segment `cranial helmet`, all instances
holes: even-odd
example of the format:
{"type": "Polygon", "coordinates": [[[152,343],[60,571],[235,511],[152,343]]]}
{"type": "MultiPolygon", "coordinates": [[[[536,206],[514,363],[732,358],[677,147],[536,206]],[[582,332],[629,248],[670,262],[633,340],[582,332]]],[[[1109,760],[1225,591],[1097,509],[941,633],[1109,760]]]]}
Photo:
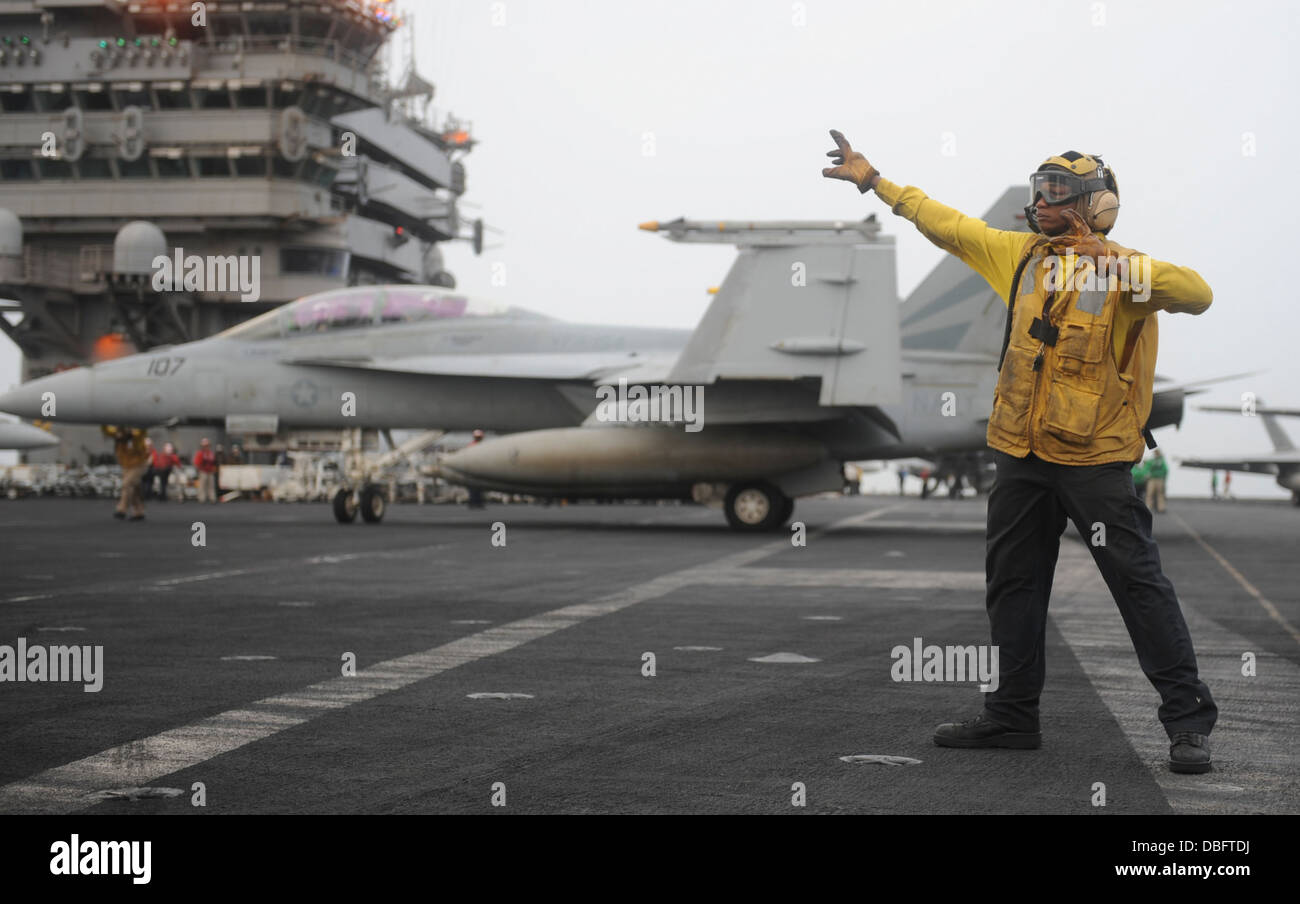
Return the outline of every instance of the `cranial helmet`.
{"type": "Polygon", "coordinates": [[[1025,211],[1030,228],[1035,232],[1041,232],[1037,222],[1035,206],[1040,196],[1053,205],[1074,201],[1077,209],[1090,229],[1105,235],[1114,224],[1120,206],[1117,182],[1112,170],[1105,164],[1099,155],[1085,155],[1071,150],[1044,161],[1030,177],[1030,202],[1025,211]]]}

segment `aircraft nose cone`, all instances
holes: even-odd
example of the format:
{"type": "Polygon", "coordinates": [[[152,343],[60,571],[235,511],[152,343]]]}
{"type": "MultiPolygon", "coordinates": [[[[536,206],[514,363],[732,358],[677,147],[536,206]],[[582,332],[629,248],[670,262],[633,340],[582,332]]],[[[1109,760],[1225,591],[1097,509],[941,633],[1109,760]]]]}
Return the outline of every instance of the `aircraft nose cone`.
{"type": "Polygon", "coordinates": [[[489,440],[473,445],[467,446],[442,458],[442,468],[447,477],[453,480],[460,480],[488,479],[498,474],[505,463],[506,452],[499,440],[489,440]]]}
{"type": "Polygon", "coordinates": [[[0,396],[0,410],[25,418],[57,421],[59,417],[69,418],[79,416],[91,408],[91,380],[88,368],[81,367],[37,379],[13,388],[0,396]]]}

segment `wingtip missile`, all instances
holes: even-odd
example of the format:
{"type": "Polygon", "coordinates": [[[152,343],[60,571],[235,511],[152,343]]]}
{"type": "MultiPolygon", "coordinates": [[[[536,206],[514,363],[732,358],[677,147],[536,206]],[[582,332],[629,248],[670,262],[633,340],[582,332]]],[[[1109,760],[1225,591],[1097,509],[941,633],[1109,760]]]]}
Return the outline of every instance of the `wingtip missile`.
{"type": "Polygon", "coordinates": [[[732,220],[692,220],[681,217],[669,222],[649,221],[639,224],[639,228],[646,231],[664,233],[669,240],[681,242],[729,244],[740,246],[808,244],[830,244],[841,245],[879,242],[880,225],[873,215],[859,221],[770,220],[766,221],[732,220]]]}

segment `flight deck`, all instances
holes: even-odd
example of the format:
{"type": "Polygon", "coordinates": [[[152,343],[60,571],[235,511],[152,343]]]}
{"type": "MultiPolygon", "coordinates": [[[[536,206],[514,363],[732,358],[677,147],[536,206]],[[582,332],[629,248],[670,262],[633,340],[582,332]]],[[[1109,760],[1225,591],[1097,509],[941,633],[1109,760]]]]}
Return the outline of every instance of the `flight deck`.
{"type": "Polygon", "coordinates": [[[65,680],[0,685],[0,813],[907,813],[1287,813],[1300,812],[1293,730],[1300,707],[1300,597],[1291,575],[1295,511],[1288,503],[1173,500],[1154,527],[1166,571],[1180,596],[1206,681],[1220,706],[1212,774],[1170,774],[1155,692],[1142,675],[1114,603],[1072,526],[1063,540],[1049,620],[1041,750],[952,750],[933,746],[935,724],[974,716],[981,700],[974,681],[900,680],[896,649],[985,644],[983,500],[866,496],[802,499],[793,519],[804,527],[757,537],[730,532],[712,509],[695,505],[394,506],[382,528],[337,525],[315,504],[152,505],[144,522],[117,523],[103,501],[34,499],[0,503],[0,645],[102,647],[98,692],[65,680]]]}

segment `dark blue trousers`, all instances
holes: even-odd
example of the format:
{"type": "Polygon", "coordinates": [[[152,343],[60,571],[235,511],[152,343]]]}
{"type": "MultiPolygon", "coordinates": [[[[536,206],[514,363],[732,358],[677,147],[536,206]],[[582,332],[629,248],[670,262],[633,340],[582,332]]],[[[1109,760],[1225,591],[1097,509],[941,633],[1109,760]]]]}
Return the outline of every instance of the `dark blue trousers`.
{"type": "Polygon", "coordinates": [[[990,720],[1018,731],[1039,731],[1039,699],[1045,680],[1045,636],[1048,606],[1061,537],[1069,517],[1090,551],[1114,599],[1136,650],[1139,667],[1162,697],[1158,715],[1167,732],[1191,731],[1209,735],[1217,717],[1217,708],[1206,685],[1199,678],[1192,641],[1173,587],[1163,572],[1156,543],[1151,536],[1152,514],[1134,490],[1130,463],[1083,466],[1057,465],[1030,454],[1022,460],[994,450],[998,478],[989,498],[986,539],[986,604],[991,626],[991,642],[999,647],[1000,678],[997,690],[985,695],[985,713],[990,720]],[[1097,523],[1105,526],[1105,545],[1093,545],[1097,523]]]}

